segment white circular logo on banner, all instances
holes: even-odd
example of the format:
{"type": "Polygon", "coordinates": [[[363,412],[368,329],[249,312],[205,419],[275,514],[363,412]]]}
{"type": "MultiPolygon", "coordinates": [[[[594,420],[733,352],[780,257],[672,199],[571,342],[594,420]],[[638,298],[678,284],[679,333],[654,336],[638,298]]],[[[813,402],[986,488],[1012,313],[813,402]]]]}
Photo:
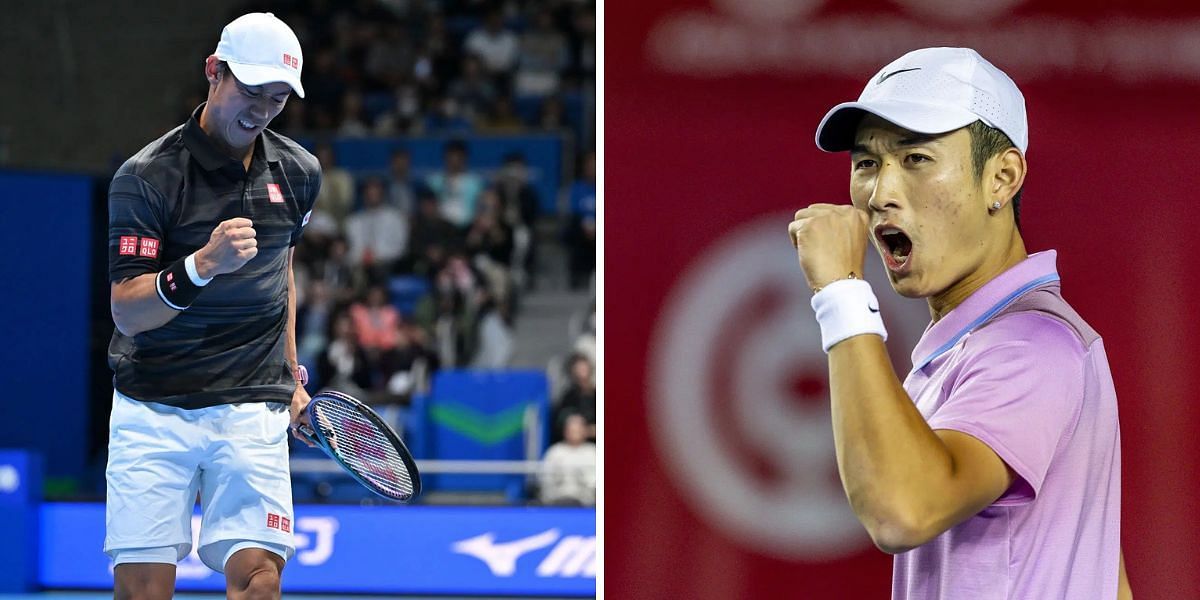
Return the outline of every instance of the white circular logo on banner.
{"type": "Polygon", "coordinates": [[[776,25],[809,13],[821,5],[824,0],[713,0],[714,5],[728,13],[750,22],[776,25]]]}
{"type": "MultiPolygon", "coordinates": [[[[827,560],[858,550],[870,542],[849,507],[838,478],[830,418],[826,357],[820,347],[820,333],[809,303],[811,295],[786,235],[787,213],[743,226],[713,245],[678,282],[663,310],[651,346],[649,423],[667,471],[688,502],[717,529],[756,552],[791,559],[827,560]]],[[[868,256],[867,278],[874,284],[889,325],[891,347],[910,349],[928,319],[923,303],[904,300],[891,292],[876,256],[868,256]],[[894,324],[905,322],[907,331],[893,331],[894,324]]]]}

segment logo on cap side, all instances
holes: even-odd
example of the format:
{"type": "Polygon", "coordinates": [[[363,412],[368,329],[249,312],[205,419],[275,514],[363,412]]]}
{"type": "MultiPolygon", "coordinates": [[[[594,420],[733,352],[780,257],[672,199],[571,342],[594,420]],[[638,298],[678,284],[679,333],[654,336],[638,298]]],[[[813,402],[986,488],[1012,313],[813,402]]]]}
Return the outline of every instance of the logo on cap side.
{"type": "Polygon", "coordinates": [[[876,82],[877,85],[882,83],[893,76],[901,73],[913,71],[917,70],[921,70],[920,66],[915,68],[901,69],[885,74],[881,74],[881,75],[876,82]]]}
{"type": "Polygon", "coordinates": [[[289,66],[294,69],[298,69],[299,62],[298,58],[287,53],[283,53],[283,62],[285,66],[289,66]]]}

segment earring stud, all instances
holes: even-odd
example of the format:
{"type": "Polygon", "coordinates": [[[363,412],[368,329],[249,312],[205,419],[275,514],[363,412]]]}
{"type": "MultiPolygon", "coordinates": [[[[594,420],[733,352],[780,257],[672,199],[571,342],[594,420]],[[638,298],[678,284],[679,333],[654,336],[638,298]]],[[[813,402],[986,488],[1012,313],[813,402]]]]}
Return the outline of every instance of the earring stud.
{"type": "Polygon", "coordinates": [[[998,210],[1001,208],[1001,204],[999,201],[995,201],[992,206],[993,211],[994,210],[998,210]]]}

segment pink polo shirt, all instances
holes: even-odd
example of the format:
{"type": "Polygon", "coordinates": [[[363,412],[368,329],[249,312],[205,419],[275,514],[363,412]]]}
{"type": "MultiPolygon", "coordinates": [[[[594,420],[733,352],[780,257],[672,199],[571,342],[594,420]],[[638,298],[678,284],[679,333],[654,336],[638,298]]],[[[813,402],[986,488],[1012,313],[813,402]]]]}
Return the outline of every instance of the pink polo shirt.
{"type": "Polygon", "coordinates": [[[1022,599],[1088,600],[1116,598],[1120,547],[1120,451],[1116,396],[1102,340],[1061,297],[1053,250],[1033,255],[989,282],[925,332],[912,354],[914,368],[903,385],[932,429],[957,430],[988,444],[1018,476],[1011,488],[987,508],[920,547],[894,557],[893,599],[1022,599]]]}

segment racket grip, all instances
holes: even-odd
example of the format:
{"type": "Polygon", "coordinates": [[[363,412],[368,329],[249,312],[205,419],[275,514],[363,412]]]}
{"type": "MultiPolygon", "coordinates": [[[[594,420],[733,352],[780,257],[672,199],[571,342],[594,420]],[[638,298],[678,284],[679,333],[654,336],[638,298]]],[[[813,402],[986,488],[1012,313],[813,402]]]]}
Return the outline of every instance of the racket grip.
{"type": "Polygon", "coordinates": [[[309,425],[301,423],[297,427],[297,429],[304,438],[315,445],[320,446],[320,444],[313,430],[309,425]]]}

